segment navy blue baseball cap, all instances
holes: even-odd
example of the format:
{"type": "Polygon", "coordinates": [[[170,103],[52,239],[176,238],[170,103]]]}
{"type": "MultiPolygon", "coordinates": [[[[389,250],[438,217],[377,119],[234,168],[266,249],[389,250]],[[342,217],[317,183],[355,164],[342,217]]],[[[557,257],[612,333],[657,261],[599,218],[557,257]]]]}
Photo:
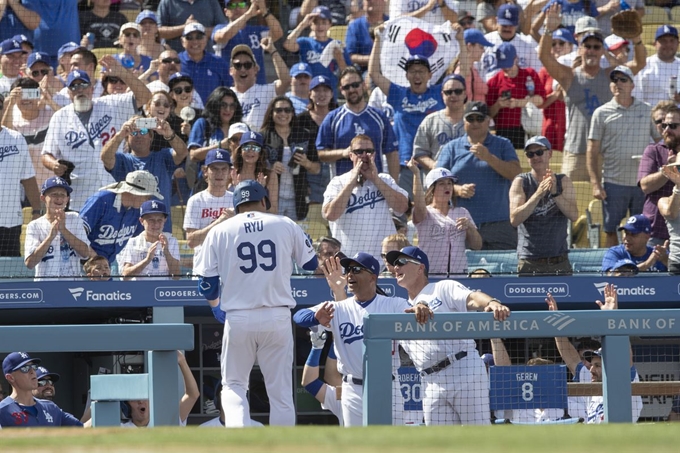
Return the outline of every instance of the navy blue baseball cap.
{"type": "Polygon", "coordinates": [[[429,72],[431,69],[428,59],[424,56],[416,54],[409,57],[405,63],[404,70],[407,71],[412,66],[417,65],[421,65],[426,67],[429,72]]]}
{"type": "Polygon", "coordinates": [[[0,43],[0,54],[5,55],[14,53],[23,52],[20,42],[14,39],[10,38],[5,40],[0,43]]]}
{"type": "Polygon", "coordinates": [[[386,259],[389,264],[394,266],[394,262],[400,257],[405,256],[413,259],[425,265],[426,272],[429,272],[429,260],[427,256],[424,251],[419,248],[415,246],[408,246],[403,248],[399,251],[392,251],[387,253],[386,259]]]}
{"type": "Polygon", "coordinates": [[[602,358],[603,357],[602,348],[595,350],[588,350],[583,352],[583,358],[588,361],[592,361],[593,356],[594,357],[598,357],[602,358]]]}
{"type": "Polygon", "coordinates": [[[514,45],[507,42],[503,42],[496,50],[496,54],[497,66],[500,69],[507,69],[512,67],[515,63],[517,57],[517,53],[514,45]]]}
{"type": "Polygon", "coordinates": [[[332,16],[331,12],[329,8],[325,6],[317,6],[312,10],[312,14],[317,14],[323,18],[328,20],[330,21],[332,20],[332,16]]]}
{"type": "Polygon", "coordinates": [[[380,272],[380,265],[377,259],[371,255],[367,253],[363,252],[359,252],[351,258],[346,257],[341,259],[340,263],[343,268],[353,265],[357,265],[367,270],[377,276],[380,272]]]}
{"type": "Polygon", "coordinates": [[[41,195],[45,195],[48,190],[54,188],[62,188],[70,195],[73,189],[63,178],[57,176],[53,176],[44,181],[41,188],[41,195]]]}
{"type": "Polygon", "coordinates": [[[552,34],[552,40],[559,40],[570,43],[574,45],[578,45],[572,33],[568,29],[564,28],[557,28],[552,34]]]}
{"type": "Polygon", "coordinates": [[[248,131],[243,134],[239,143],[239,148],[245,144],[250,143],[255,143],[263,147],[263,136],[256,132],[252,131],[248,131]]]}
{"type": "Polygon", "coordinates": [[[670,25],[662,25],[657,28],[657,30],[655,36],[655,42],[660,38],[667,35],[672,36],[678,38],[678,32],[677,28],[670,25]]]}
{"type": "Polygon", "coordinates": [[[3,374],[10,374],[15,371],[27,364],[33,364],[37,365],[41,363],[41,360],[38,358],[31,358],[27,353],[23,352],[11,352],[3,361],[3,374]]]}
{"type": "Polygon", "coordinates": [[[151,11],[147,10],[144,10],[139,13],[136,18],[135,21],[137,24],[141,24],[142,21],[146,19],[150,19],[154,21],[157,25],[158,23],[158,19],[156,15],[156,14],[151,11]]]}
{"type": "Polygon", "coordinates": [[[148,214],[159,213],[164,214],[167,218],[168,214],[166,206],[163,202],[156,200],[148,200],[143,203],[140,208],[140,218],[148,214]]]}
{"type": "Polygon", "coordinates": [[[70,53],[74,52],[80,48],[79,44],[75,42],[67,42],[60,47],[58,51],[58,59],[61,59],[62,57],[65,53],[70,53]]]}
{"type": "Polygon", "coordinates": [[[630,217],[627,219],[626,224],[618,228],[618,231],[622,231],[624,230],[633,234],[637,234],[642,233],[650,234],[652,230],[651,222],[649,218],[642,214],[638,214],[630,217]]]}
{"type": "Polygon", "coordinates": [[[17,41],[21,44],[27,43],[31,48],[35,48],[31,40],[26,35],[22,34],[17,34],[19,35],[15,35],[11,38],[17,41]]]}
{"type": "Polygon", "coordinates": [[[331,89],[332,90],[331,82],[329,78],[324,76],[315,76],[317,77],[313,77],[310,83],[310,90],[312,90],[321,85],[325,86],[331,89]]]}
{"type": "Polygon", "coordinates": [[[266,209],[270,209],[271,205],[268,196],[266,188],[256,181],[254,180],[245,180],[238,184],[234,189],[234,195],[233,202],[236,213],[239,213],[239,206],[245,203],[257,201],[264,199],[266,204],[265,203],[266,209]]]}
{"type": "Polygon", "coordinates": [[[171,90],[173,89],[176,84],[180,82],[185,81],[189,83],[193,86],[193,82],[192,78],[188,73],[182,72],[176,72],[170,76],[168,80],[168,85],[171,90]]]}
{"type": "Polygon", "coordinates": [[[28,56],[27,63],[27,67],[31,69],[33,65],[38,62],[42,62],[49,65],[49,56],[47,53],[41,52],[33,52],[28,56]]]}
{"type": "Polygon", "coordinates": [[[67,79],[67,86],[70,87],[75,80],[80,80],[87,83],[91,83],[90,79],[88,75],[85,71],[78,70],[74,70],[69,73],[67,79]]]}
{"type": "Polygon", "coordinates": [[[605,271],[615,271],[620,270],[622,271],[626,269],[630,269],[634,275],[639,273],[639,269],[636,263],[630,259],[626,258],[617,261],[611,268],[605,271]]]}
{"type": "Polygon", "coordinates": [[[290,70],[290,76],[292,77],[296,77],[301,74],[305,74],[309,76],[310,77],[312,77],[312,72],[310,66],[306,63],[297,63],[293,65],[293,66],[290,70]]]}
{"type": "Polygon", "coordinates": [[[480,30],[473,28],[464,30],[464,42],[467,44],[479,44],[486,47],[491,47],[494,45],[486,39],[484,35],[480,30]]]}
{"type": "Polygon", "coordinates": [[[584,44],[586,40],[593,38],[598,40],[603,43],[604,43],[604,37],[601,33],[597,32],[589,32],[584,34],[581,38],[580,43],[582,45],[584,44]]]}
{"type": "Polygon", "coordinates": [[[535,136],[529,139],[526,143],[524,149],[527,150],[530,146],[535,145],[539,145],[548,149],[549,150],[551,150],[551,144],[547,138],[539,135],[540,136],[535,136]]]}
{"type": "Polygon", "coordinates": [[[514,4],[509,4],[507,3],[502,5],[498,10],[497,15],[497,22],[499,25],[510,26],[518,26],[519,22],[520,11],[518,6],[514,4]]]}
{"type": "Polygon", "coordinates": [[[455,80],[462,84],[464,88],[466,87],[466,83],[464,77],[458,74],[454,74],[446,77],[442,82],[441,86],[443,87],[447,82],[451,80],[455,80]]]}
{"type": "Polygon", "coordinates": [[[212,149],[208,152],[206,156],[204,165],[208,166],[214,163],[219,162],[223,162],[227,163],[231,165],[231,160],[229,151],[219,148],[215,148],[217,149],[212,149]]]}
{"type": "Polygon", "coordinates": [[[494,354],[486,353],[481,356],[482,360],[485,364],[487,367],[496,365],[495,364],[495,361],[493,355],[494,354]]]}
{"type": "Polygon", "coordinates": [[[49,372],[49,370],[42,366],[39,366],[36,371],[37,377],[38,380],[45,379],[50,379],[54,382],[56,382],[60,379],[60,375],[56,373],[53,373],[49,372]]]}

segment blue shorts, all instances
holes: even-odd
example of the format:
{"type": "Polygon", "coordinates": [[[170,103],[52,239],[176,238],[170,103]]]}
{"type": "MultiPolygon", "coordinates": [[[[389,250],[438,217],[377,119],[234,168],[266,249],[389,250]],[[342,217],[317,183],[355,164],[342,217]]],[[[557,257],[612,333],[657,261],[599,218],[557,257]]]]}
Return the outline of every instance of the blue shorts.
{"type": "Polygon", "coordinates": [[[608,197],[603,201],[604,232],[609,233],[616,232],[621,222],[625,218],[642,213],[645,196],[641,189],[637,186],[623,186],[605,182],[603,187],[608,197]]]}

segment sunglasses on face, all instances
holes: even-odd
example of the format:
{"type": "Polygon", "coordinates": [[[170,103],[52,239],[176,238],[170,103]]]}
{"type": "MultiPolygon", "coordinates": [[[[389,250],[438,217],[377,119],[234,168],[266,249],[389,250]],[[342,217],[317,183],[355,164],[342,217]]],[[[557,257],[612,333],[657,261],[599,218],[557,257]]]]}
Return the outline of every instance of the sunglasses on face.
{"type": "Polygon", "coordinates": [[[534,157],[535,156],[541,157],[544,153],[547,150],[545,149],[538,149],[540,150],[532,151],[526,151],[525,154],[528,159],[530,159],[534,157]]]}
{"type": "Polygon", "coordinates": [[[38,366],[39,365],[33,364],[28,364],[23,366],[18,369],[21,373],[26,374],[30,372],[32,370],[37,370],[38,366]]]}
{"type": "Polygon", "coordinates": [[[141,135],[143,136],[149,134],[149,129],[145,128],[143,128],[137,131],[134,131],[130,134],[133,136],[141,135]]]}
{"type": "Polygon", "coordinates": [[[630,80],[628,78],[624,77],[612,77],[611,80],[614,83],[623,82],[621,83],[626,83],[630,80]]]}
{"type": "Polygon", "coordinates": [[[125,82],[121,79],[117,77],[111,76],[110,75],[107,79],[109,84],[125,84],[125,82]]]}
{"type": "Polygon", "coordinates": [[[173,63],[176,64],[180,64],[181,62],[179,58],[166,58],[160,61],[164,64],[169,64],[173,63]]]}
{"type": "Polygon", "coordinates": [[[680,124],[680,123],[662,123],[662,127],[665,131],[665,129],[676,130],[676,129],[680,124]]]}
{"type": "Polygon", "coordinates": [[[233,10],[239,8],[246,8],[247,6],[247,2],[232,2],[227,4],[227,9],[233,10]]]}
{"type": "Polygon", "coordinates": [[[233,110],[235,111],[237,107],[237,104],[233,103],[220,102],[220,109],[229,110],[233,110]]]}
{"type": "Polygon", "coordinates": [[[242,146],[242,151],[245,152],[249,152],[247,151],[258,153],[260,153],[262,148],[258,145],[249,144],[242,146]]]}
{"type": "Polygon", "coordinates": [[[47,76],[49,73],[49,69],[43,69],[39,70],[33,70],[31,73],[32,77],[39,77],[40,75],[45,76],[47,76]]]}
{"type": "Polygon", "coordinates": [[[365,149],[359,149],[351,150],[352,153],[357,156],[360,156],[364,154],[372,155],[375,151],[376,150],[371,148],[367,148],[365,149]]]}
{"type": "Polygon", "coordinates": [[[463,89],[451,89],[447,90],[443,90],[444,95],[449,96],[450,96],[453,94],[459,96],[463,94],[465,90],[463,89]]]}
{"type": "Polygon", "coordinates": [[[420,265],[421,263],[417,261],[403,257],[400,257],[394,261],[394,266],[404,266],[409,263],[420,265]]]}
{"type": "Polygon", "coordinates": [[[182,87],[174,87],[172,91],[177,95],[181,95],[182,93],[183,92],[187,94],[191,93],[193,89],[193,86],[184,86],[182,87]]]}
{"type": "Polygon", "coordinates": [[[343,273],[346,275],[350,273],[355,274],[355,275],[360,273],[366,269],[360,266],[348,266],[343,269],[343,273]]]}
{"type": "Polygon", "coordinates": [[[165,103],[161,101],[157,101],[153,104],[155,107],[159,107],[168,108],[170,107],[169,103],[165,103]]]}
{"type": "Polygon", "coordinates": [[[140,36],[138,32],[124,32],[124,36],[127,38],[131,38],[129,37],[135,38],[139,38],[139,36],[140,36]]]}
{"type": "Polygon", "coordinates": [[[275,107],[274,109],[274,113],[282,113],[289,114],[293,112],[293,109],[289,107],[275,107]]]}
{"type": "Polygon", "coordinates": [[[664,120],[662,119],[656,119],[655,121],[654,119],[654,124],[657,125],[658,125],[662,124],[664,120]]]}
{"type": "Polygon", "coordinates": [[[242,63],[236,62],[231,65],[235,68],[235,70],[239,71],[242,69],[249,70],[253,68],[253,62],[246,62],[242,63]]]}
{"type": "Polygon", "coordinates": [[[205,36],[205,34],[201,33],[195,33],[197,34],[192,34],[185,36],[185,39],[189,41],[200,40],[202,40],[205,36]]]}
{"type": "Polygon", "coordinates": [[[354,82],[341,86],[341,88],[344,91],[348,91],[351,89],[356,89],[360,87],[363,82],[359,81],[354,82]]]}
{"type": "Polygon", "coordinates": [[[474,115],[476,116],[470,116],[465,118],[465,119],[468,123],[472,123],[476,122],[478,123],[482,123],[484,122],[486,118],[484,116],[478,115],[474,115]]]}
{"type": "Polygon", "coordinates": [[[45,379],[47,380],[38,380],[38,385],[41,387],[43,387],[47,385],[53,386],[53,381],[49,379],[45,379]]]}
{"type": "Polygon", "coordinates": [[[73,92],[77,91],[82,90],[88,89],[90,87],[90,83],[83,82],[85,83],[83,83],[78,84],[69,86],[69,90],[73,92]]]}

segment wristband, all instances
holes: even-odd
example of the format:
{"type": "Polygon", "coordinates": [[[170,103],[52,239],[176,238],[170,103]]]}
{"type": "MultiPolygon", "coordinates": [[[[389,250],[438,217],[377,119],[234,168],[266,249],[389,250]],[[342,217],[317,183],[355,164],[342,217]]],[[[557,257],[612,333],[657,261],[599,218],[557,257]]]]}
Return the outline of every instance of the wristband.
{"type": "Polygon", "coordinates": [[[173,133],[169,138],[165,137],[163,137],[165,140],[169,142],[170,141],[174,140],[176,137],[176,133],[173,133]]]}
{"type": "Polygon", "coordinates": [[[280,52],[276,49],[270,53],[270,54],[273,58],[274,54],[278,54],[280,52]]]}
{"type": "Polygon", "coordinates": [[[489,300],[489,303],[494,302],[495,302],[502,305],[501,301],[496,298],[493,298],[489,300]]]}
{"type": "Polygon", "coordinates": [[[639,41],[634,44],[636,46],[642,44],[643,44],[642,40],[639,41]]]}
{"type": "Polygon", "coordinates": [[[672,193],[675,194],[676,194],[680,195],[680,190],[678,190],[677,186],[675,187],[673,187],[672,193]]]}
{"type": "Polygon", "coordinates": [[[267,11],[262,17],[265,19],[272,14],[271,13],[270,11],[269,11],[267,11]]]}

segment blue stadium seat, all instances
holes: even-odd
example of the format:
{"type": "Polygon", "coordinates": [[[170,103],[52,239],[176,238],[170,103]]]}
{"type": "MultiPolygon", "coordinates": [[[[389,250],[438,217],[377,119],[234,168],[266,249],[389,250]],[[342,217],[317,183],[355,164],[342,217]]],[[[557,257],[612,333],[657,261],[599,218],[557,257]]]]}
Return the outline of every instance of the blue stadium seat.
{"type": "Polygon", "coordinates": [[[487,266],[496,264],[498,268],[495,273],[509,274],[516,274],[518,261],[516,250],[491,250],[493,251],[485,250],[466,250],[466,256],[468,264],[468,269],[472,270],[476,268],[485,268],[494,274],[494,271],[487,266]]]}
{"type": "Polygon", "coordinates": [[[34,270],[28,269],[26,266],[22,257],[0,257],[0,278],[6,278],[26,280],[33,280],[34,276],[34,270]]]}
{"type": "Polygon", "coordinates": [[[569,252],[569,259],[575,273],[599,273],[601,270],[602,261],[608,249],[606,248],[599,248],[595,249],[571,249],[569,252]]]}

